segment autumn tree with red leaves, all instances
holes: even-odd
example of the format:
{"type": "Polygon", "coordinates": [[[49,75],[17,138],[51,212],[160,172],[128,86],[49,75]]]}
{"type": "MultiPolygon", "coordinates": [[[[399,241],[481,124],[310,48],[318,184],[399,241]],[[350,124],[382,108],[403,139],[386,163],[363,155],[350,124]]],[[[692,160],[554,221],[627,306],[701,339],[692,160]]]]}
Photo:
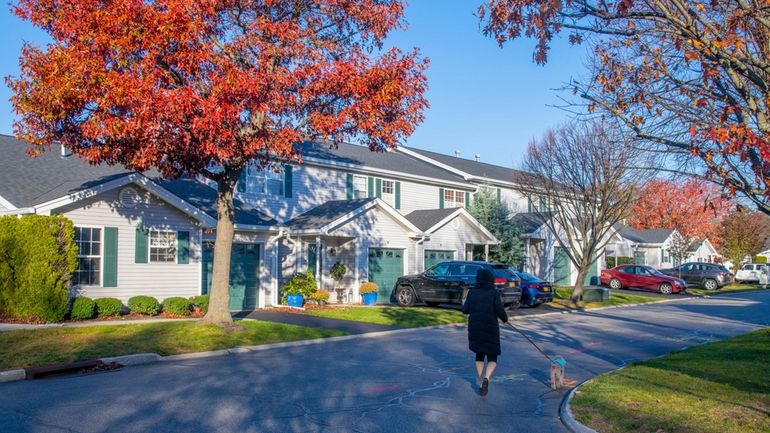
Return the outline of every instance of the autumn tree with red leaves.
{"type": "Polygon", "coordinates": [[[770,240],[770,217],[761,213],[744,209],[739,209],[729,214],[720,225],[722,244],[720,251],[726,259],[732,262],[734,271],[738,269],[746,257],[751,257],[761,252],[767,247],[770,240]]]}
{"type": "Polygon", "coordinates": [[[665,156],[655,167],[704,177],[722,186],[727,192],[744,196],[766,214],[770,213],[770,8],[766,0],[614,0],[486,0],[479,10],[485,33],[501,44],[522,37],[535,38],[537,42],[534,57],[535,63],[546,63],[550,43],[557,34],[567,33],[570,43],[589,43],[593,53],[589,81],[573,83],[574,91],[586,101],[587,109],[620,120],[655,153],[665,156]]]}
{"type": "Polygon", "coordinates": [[[656,179],[647,183],[632,207],[627,221],[630,226],[639,229],[674,229],[681,235],[676,240],[676,251],[671,253],[680,260],[687,255],[692,244],[698,240],[708,239],[719,250],[721,243],[721,233],[720,224],[735,206],[732,200],[727,199],[715,185],[699,179],[689,179],[683,182],[678,182],[661,179],[656,179]]]}
{"type": "Polygon", "coordinates": [[[217,222],[210,307],[205,320],[217,323],[232,322],[228,309],[230,256],[234,231],[233,191],[246,164],[254,163],[266,168],[292,160],[301,161],[295,143],[320,137],[337,143],[345,139],[357,138],[375,152],[394,147],[412,132],[424,117],[427,61],[416,51],[405,54],[396,49],[382,50],[383,39],[392,30],[403,26],[404,3],[399,0],[134,0],[110,2],[85,0],[19,0],[13,9],[16,15],[47,31],[54,41],[45,47],[25,45],[20,61],[22,75],[6,79],[14,94],[11,102],[20,119],[15,125],[15,134],[33,144],[33,152],[45,149],[57,140],[91,163],[121,164],[140,171],[157,168],[166,176],[201,175],[217,183],[217,222]]]}

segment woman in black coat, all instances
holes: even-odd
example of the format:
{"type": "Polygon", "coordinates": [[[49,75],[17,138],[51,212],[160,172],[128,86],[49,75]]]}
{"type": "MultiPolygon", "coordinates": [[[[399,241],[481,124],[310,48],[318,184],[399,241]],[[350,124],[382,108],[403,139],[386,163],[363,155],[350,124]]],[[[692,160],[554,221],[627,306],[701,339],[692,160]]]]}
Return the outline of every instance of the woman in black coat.
{"type": "Polygon", "coordinates": [[[467,298],[462,307],[463,314],[469,314],[468,323],[469,348],[476,354],[475,363],[478,378],[481,380],[480,395],[485,396],[488,391],[489,381],[496,367],[498,356],[501,352],[498,319],[507,323],[508,319],[499,294],[494,285],[494,275],[490,270],[480,269],[477,273],[475,287],[468,292],[467,298]],[[484,368],[485,357],[487,362],[485,373],[484,368]]]}

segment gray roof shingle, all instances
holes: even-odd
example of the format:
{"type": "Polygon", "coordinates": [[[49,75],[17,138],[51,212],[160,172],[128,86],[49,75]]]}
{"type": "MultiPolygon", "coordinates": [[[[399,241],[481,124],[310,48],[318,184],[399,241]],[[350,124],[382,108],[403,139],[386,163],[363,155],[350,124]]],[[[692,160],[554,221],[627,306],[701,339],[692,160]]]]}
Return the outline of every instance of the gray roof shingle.
{"type": "Polygon", "coordinates": [[[364,167],[385,170],[432,178],[438,180],[466,183],[463,177],[429,163],[397,151],[381,152],[372,152],[367,147],[346,143],[342,143],[334,149],[332,142],[314,141],[308,141],[296,146],[303,158],[313,158],[338,163],[357,165],[364,167]]]}
{"type": "Polygon", "coordinates": [[[551,218],[549,213],[540,214],[534,213],[519,213],[511,217],[510,221],[513,226],[519,229],[520,235],[528,235],[532,234],[541,227],[544,223],[541,217],[546,217],[551,218]]]}
{"type": "Polygon", "coordinates": [[[422,231],[426,231],[434,226],[457,210],[457,208],[447,208],[443,209],[416,210],[406,215],[404,217],[422,231]]]}
{"type": "Polygon", "coordinates": [[[647,229],[641,230],[632,228],[627,226],[623,226],[618,230],[620,235],[624,238],[638,243],[651,244],[663,244],[674,231],[673,229],[647,229]]]}
{"type": "Polygon", "coordinates": [[[486,178],[488,179],[507,182],[513,182],[517,174],[527,177],[526,173],[510,168],[498,165],[452,156],[430,151],[408,147],[407,149],[476,177],[486,178]]]}
{"type": "Polygon", "coordinates": [[[285,223],[287,227],[297,230],[308,230],[319,229],[335,221],[341,217],[362,207],[377,198],[361,198],[363,199],[340,200],[329,201],[293,218],[285,223]]]}

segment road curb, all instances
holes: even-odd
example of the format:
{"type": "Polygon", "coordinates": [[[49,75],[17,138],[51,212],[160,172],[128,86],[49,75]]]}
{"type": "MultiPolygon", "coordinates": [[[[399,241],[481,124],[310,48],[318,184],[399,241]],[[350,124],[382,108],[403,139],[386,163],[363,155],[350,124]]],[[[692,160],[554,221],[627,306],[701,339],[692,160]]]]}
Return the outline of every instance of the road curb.
{"type": "Polygon", "coordinates": [[[570,404],[578,389],[584,384],[589,382],[594,379],[592,378],[579,384],[568,393],[562,401],[559,412],[560,418],[562,422],[570,432],[575,433],[598,433],[598,432],[581,423],[575,419],[571,411],[570,404]]]}
{"type": "Polygon", "coordinates": [[[26,371],[23,369],[17,369],[15,370],[9,370],[0,372],[0,383],[10,382],[24,380],[26,379],[26,371]]]}

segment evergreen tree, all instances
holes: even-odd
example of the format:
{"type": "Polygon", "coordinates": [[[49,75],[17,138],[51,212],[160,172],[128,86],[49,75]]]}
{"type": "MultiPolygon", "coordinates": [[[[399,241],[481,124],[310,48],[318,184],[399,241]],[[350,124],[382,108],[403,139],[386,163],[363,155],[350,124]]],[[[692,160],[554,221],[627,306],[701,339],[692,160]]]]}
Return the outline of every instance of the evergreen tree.
{"type": "Polygon", "coordinates": [[[489,188],[482,187],[474,196],[473,202],[469,209],[471,214],[485,227],[497,237],[500,242],[497,246],[490,248],[490,260],[506,263],[517,266],[523,261],[523,246],[519,236],[519,230],[513,226],[510,220],[510,211],[506,205],[497,199],[497,195],[489,188]]]}

